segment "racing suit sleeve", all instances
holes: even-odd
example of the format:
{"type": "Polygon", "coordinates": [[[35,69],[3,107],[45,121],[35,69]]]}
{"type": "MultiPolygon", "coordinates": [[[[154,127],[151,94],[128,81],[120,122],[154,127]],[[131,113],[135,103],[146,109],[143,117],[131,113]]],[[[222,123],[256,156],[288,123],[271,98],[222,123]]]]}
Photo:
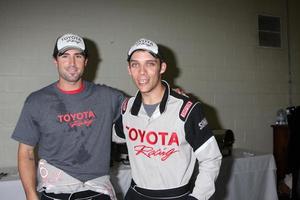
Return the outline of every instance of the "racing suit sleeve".
{"type": "Polygon", "coordinates": [[[199,102],[194,105],[185,123],[186,139],[192,147],[198,162],[199,170],[195,181],[195,185],[191,194],[190,195],[195,198],[201,200],[207,200],[214,194],[215,190],[215,181],[218,175],[220,168],[222,156],[219,149],[217,142],[211,131],[208,127],[207,121],[202,112],[201,107],[199,102]]]}

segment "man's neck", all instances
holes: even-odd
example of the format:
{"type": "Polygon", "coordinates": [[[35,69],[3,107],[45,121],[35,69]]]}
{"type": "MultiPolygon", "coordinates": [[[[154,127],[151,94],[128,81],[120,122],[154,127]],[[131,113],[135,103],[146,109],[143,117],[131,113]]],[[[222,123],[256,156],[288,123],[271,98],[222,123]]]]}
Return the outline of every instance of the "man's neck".
{"type": "Polygon", "coordinates": [[[158,88],[156,88],[152,91],[148,93],[144,93],[140,94],[142,95],[142,100],[144,104],[151,105],[155,104],[160,103],[163,97],[165,90],[165,86],[162,84],[161,84],[156,87],[158,88]]]}
{"type": "Polygon", "coordinates": [[[82,80],[79,80],[75,82],[68,82],[61,80],[60,79],[57,83],[57,87],[62,90],[65,91],[72,91],[80,89],[82,86],[82,80]]]}

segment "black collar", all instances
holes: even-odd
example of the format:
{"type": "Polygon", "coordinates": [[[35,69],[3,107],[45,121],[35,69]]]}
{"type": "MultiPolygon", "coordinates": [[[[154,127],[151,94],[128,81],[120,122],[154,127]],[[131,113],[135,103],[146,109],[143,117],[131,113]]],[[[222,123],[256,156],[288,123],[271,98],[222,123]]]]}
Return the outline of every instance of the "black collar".
{"type": "MultiPolygon", "coordinates": [[[[166,81],[162,81],[162,83],[165,87],[165,91],[162,99],[159,106],[160,113],[163,113],[165,110],[168,98],[170,93],[170,89],[169,85],[166,81]]],[[[135,97],[131,110],[131,114],[137,116],[142,104],[142,97],[140,92],[138,90],[138,92],[135,97]]]]}

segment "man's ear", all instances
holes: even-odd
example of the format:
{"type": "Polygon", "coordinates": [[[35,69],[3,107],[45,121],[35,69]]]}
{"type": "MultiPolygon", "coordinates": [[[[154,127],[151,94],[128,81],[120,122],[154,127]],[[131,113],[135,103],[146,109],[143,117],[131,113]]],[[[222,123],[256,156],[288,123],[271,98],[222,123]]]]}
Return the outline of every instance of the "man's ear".
{"type": "Polygon", "coordinates": [[[127,67],[128,73],[131,77],[131,75],[130,66],[128,65],[127,67]]]}
{"type": "Polygon", "coordinates": [[[87,66],[88,62],[88,58],[86,58],[85,61],[85,68],[87,66]]]}
{"type": "Polygon", "coordinates": [[[161,65],[160,74],[162,74],[166,71],[167,67],[167,65],[164,61],[161,65]]]}
{"type": "Polygon", "coordinates": [[[56,67],[57,67],[58,63],[56,58],[53,58],[53,62],[56,67]]]}

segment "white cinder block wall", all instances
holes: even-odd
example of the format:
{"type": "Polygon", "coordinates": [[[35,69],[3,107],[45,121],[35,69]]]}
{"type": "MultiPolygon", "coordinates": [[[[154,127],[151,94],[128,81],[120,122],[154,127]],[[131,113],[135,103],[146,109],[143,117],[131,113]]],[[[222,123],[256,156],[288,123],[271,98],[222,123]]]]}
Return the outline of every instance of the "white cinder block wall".
{"type": "MultiPolygon", "coordinates": [[[[126,66],[126,52],[131,44],[141,37],[145,37],[156,41],[165,47],[170,65],[166,78],[175,85],[180,87],[198,97],[203,103],[211,128],[233,129],[236,139],[234,146],[268,152],[272,152],[272,130],[270,125],[274,123],[277,110],[289,106],[287,30],[285,0],[243,0],[215,1],[193,0],[166,0],[162,1],[128,0],[102,1],[98,0],[74,1],[4,0],[0,2],[0,119],[0,166],[16,166],[17,143],[9,139],[19,116],[24,100],[29,93],[57,80],[57,72],[52,62],[51,55],[56,37],[61,34],[68,32],[78,33],[89,40],[89,45],[92,50],[91,62],[87,70],[89,77],[93,77],[94,82],[107,84],[125,91],[129,94],[134,95],[136,89],[127,75],[126,66]],[[282,17],[282,48],[278,49],[258,47],[257,20],[257,14],[266,14],[282,17]]],[[[294,82],[299,84],[299,34],[294,34],[293,38],[298,43],[293,45],[294,51],[293,56],[294,82]]],[[[299,104],[299,85],[293,85],[295,102],[299,104]]],[[[297,18],[295,8],[292,17],[297,18]]],[[[299,26],[294,31],[299,33],[299,26]]],[[[298,24],[294,19],[293,24],[298,24]]]]}

